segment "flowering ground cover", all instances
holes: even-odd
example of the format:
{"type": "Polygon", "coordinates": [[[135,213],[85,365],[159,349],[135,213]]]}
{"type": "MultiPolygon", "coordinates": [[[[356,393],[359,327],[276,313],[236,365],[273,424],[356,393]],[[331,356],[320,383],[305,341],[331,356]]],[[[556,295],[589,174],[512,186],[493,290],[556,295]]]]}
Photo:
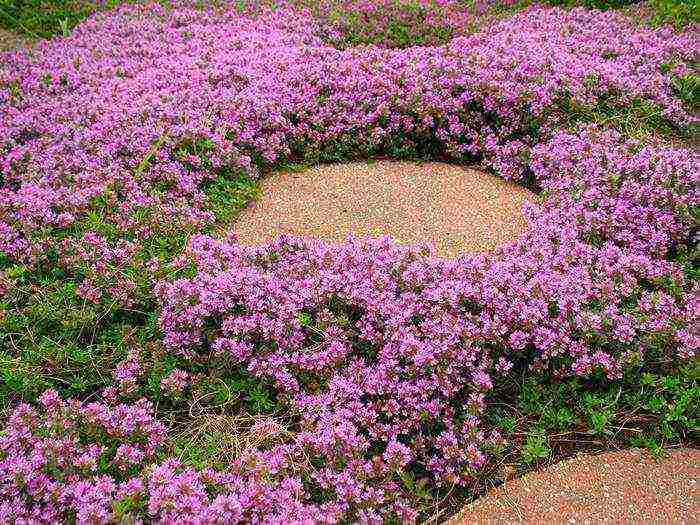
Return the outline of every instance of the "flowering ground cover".
{"type": "Polygon", "coordinates": [[[234,8],[204,8],[196,2],[126,6],[96,14],[77,26],[71,35],[2,56],[0,75],[0,389],[6,422],[0,438],[0,515],[3,521],[161,521],[167,523],[413,521],[448,510],[481,490],[500,461],[516,456],[523,467],[549,457],[563,433],[605,445],[622,440],[657,450],[661,443],[684,441],[697,420],[697,264],[698,154],[661,139],[686,136],[697,123],[697,32],[641,28],[616,12],[532,7],[470,34],[426,22],[424,33],[398,35],[394,21],[461,8],[459,2],[433,1],[401,8],[389,2],[367,18],[338,18],[345,1],[312,12],[304,3],[240,3],[234,8]],[[529,232],[496,252],[446,261],[434,257],[430,247],[397,247],[390,239],[352,240],[338,247],[283,237],[265,247],[245,248],[216,233],[255,195],[260,174],[290,164],[379,156],[476,162],[540,192],[540,202],[528,207],[529,232]]]}

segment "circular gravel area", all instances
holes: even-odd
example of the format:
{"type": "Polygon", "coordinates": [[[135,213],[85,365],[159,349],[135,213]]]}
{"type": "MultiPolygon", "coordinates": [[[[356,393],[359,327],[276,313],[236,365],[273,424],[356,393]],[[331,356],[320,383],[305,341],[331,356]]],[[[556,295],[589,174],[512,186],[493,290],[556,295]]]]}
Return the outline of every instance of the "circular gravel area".
{"type": "Polygon", "coordinates": [[[262,244],[282,233],[312,237],[333,243],[344,242],[349,235],[374,237],[388,234],[400,243],[420,243],[425,241],[434,244],[440,256],[452,257],[462,252],[477,252],[488,251],[515,238],[525,231],[526,225],[521,209],[526,200],[534,198],[534,194],[517,185],[476,170],[440,163],[419,164],[407,162],[379,161],[315,166],[303,172],[279,172],[262,180],[262,197],[240,215],[233,228],[241,244],[262,244]]]}
{"type": "Polygon", "coordinates": [[[596,455],[580,456],[512,480],[467,507],[452,521],[450,525],[483,523],[694,523],[700,513],[700,496],[698,492],[698,479],[700,475],[700,449],[668,451],[658,462],[643,451],[631,450],[596,455]]]}

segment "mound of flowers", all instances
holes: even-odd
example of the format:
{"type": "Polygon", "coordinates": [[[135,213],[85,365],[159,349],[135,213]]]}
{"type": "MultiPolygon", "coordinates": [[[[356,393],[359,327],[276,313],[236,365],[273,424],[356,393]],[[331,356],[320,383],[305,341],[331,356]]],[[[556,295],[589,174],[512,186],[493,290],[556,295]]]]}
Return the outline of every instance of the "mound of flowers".
{"type": "Polygon", "coordinates": [[[213,218],[206,210],[204,184],[222,173],[264,168],[291,158],[328,160],[382,153],[403,156],[419,153],[464,161],[481,158],[505,178],[522,178],[530,148],[562,121],[560,104],[593,109],[600,105],[624,108],[636,101],[646,101],[673,124],[684,125],[690,120],[674,93],[674,80],[690,72],[696,41],[665,30],[637,30],[617,13],[547,10],[531,11],[500,23],[475,36],[455,38],[446,47],[393,50],[377,47],[337,50],[317,36],[318,27],[291,8],[266,11],[253,19],[230,10],[222,13],[152,6],[127,8],[84,22],[70,38],[43,43],[31,54],[5,55],[0,82],[0,127],[3,183],[0,248],[14,259],[31,262],[44,252],[54,230],[64,230],[95,206],[95,199],[114,194],[111,220],[125,236],[138,228],[141,214],[156,215],[146,222],[169,221],[199,229],[213,218]]]}
{"type": "Polygon", "coordinates": [[[0,290],[15,305],[12,288],[26,273],[68,280],[73,294],[113,316],[146,315],[138,310],[156,306],[161,333],[152,341],[181,366],[160,383],[175,398],[187,394],[191,376],[245,376],[268,388],[288,417],[284,434],[263,418],[245,431],[270,437],[242,450],[224,469],[196,469],[177,458],[167,443],[165,423],[148,400],[129,401],[143,375],[138,357],[128,358],[112,373],[119,387],[102,392],[100,402],[61,400],[52,389],[42,396],[38,410],[22,403],[11,414],[0,442],[0,511],[3,520],[103,522],[142,519],[171,523],[411,521],[447,493],[468,489],[504,440],[486,421],[492,391],[514,371],[545,370],[560,378],[601,374],[612,381],[650,355],[688,360],[699,348],[693,324],[698,289],[674,257],[693,241],[694,211],[698,204],[698,155],[686,150],[626,138],[618,132],[582,123],[583,115],[650,107],[667,125],[681,128],[693,121],[677,94],[677,81],[688,74],[698,46],[692,36],[635,28],[619,14],[535,8],[442,46],[398,49],[376,46],[339,48],[326,19],[290,4],[277,9],[203,10],[190,7],[133,6],[96,16],[79,26],[71,37],[40,44],[36,50],[4,55],[0,79],[0,266],[7,269],[0,290]],[[430,247],[398,247],[389,240],[354,240],[338,247],[283,237],[262,248],[244,248],[229,240],[204,235],[215,221],[209,186],[221,179],[255,176],[286,161],[333,160],[380,154],[402,157],[440,157],[462,162],[479,160],[505,178],[528,182],[542,191],[542,201],[528,209],[529,233],[492,254],[447,261],[434,258],[430,247]],[[164,255],[155,249],[178,231],[193,232],[184,251],[164,255]]]}
{"type": "Polygon", "coordinates": [[[278,393],[300,416],[301,429],[294,442],[326,466],[312,478],[322,490],[334,490],[352,508],[384,509],[378,514],[352,514],[353,519],[382,520],[401,515],[390,504],[402,494],[396,479],[421,473],[436,487],[468,484],[502,437],[481,424],[480,416],[488,407],[489,390],[515,367],[547,368],[560,377],[590,374],[600,369],[612,380],[627,366],[644,359],[647,352],[691,358],[697,349],[697,338],[681,328],[692,322],[692,296],[680,268],[658,256],[689,233],[692,222],[689,212],[699,196],[692,182],[698,160],[687,153],[623,141],[615,134],[583,130],[578,134],[560,133],[533,151],[535,175],[551,195],[540,208],[531,210],[531,232],[492,256],[446,262],[429,256],[429,250],[399,248],[388,240],[352,243],[338,247],[287,240],[256,250],[205,237],[193,239],[186,256],[196,268],[196,278],[179,280],[161,288],[166,346],[176,353],[206,352],[222,367],[243,367],[256,376],[273,382],[278,393]]]}

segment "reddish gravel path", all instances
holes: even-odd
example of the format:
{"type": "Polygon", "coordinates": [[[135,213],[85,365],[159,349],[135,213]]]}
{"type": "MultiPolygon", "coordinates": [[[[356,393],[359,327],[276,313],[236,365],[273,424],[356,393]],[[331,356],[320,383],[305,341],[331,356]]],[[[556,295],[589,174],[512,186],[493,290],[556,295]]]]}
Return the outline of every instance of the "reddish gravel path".
{"type": "Polygon", "coordinates": [[[700,449],[695,449],[669,451],[660,461],[655,461],[645,452],[634,450],[577,457],[528,474],[521,478],[512,480],[467,507],[452,521],[452,525],[491,523],[651,523],[697,523],[700,515],[700,498],[698,483],[700,472],[700,449]]]}
{"type": "Polygon", "coordinates": [[[282,233],[314,237],[330,242],[344,242],[350,233],[356,236],[379,236],[388,234],[401,243],[420,243],[426,241],[436,246],[438,255],[454,256],[461,252],[476,252],[492,250],[500,244],[513,240],[524,231],[526,224],[521,211],[523,202],[534,197],[528,190],[479,171],[447,164],[380,161],[372,163],[353,163],[317,166],[301,173],[276,173],[263,180],[262,196],[253,206],[243,212],[231,227],[242,244],[261,244],[282,233]]]}

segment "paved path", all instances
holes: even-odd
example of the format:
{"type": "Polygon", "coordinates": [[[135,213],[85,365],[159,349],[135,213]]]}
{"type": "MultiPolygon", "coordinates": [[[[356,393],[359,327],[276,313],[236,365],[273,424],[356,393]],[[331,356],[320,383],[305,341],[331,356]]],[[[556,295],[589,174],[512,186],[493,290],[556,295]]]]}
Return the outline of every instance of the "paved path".
{"type": "Polygon", "coordinates": [[[381,161],[366,163],[360,162],[319,166],[300,173],[276,173],[264,178],[260,200],[243,212],[231,227],[242,244],[260,244],[281,233],[314,237],[330,242],[343,242],[350,233],[360,236],[379,236],[387,234],[404,243],[420,243],[425,240],[436,246],[439,256],[454,256],[461,252],[476,252],[492,250],[498,245],[514,239],[523,232],[526,226],[521,210],[523,202],[534,197],[528,190],[482,172],[448,164],[381,161]]]}
{"type": "Polygon", "coordinates": [[[521,478],[512,480],[465,508],[451,524],[570,523],[697,524],[700,517],[700,498],[698,480],[700,476],[700,449],[686,449],[667,452],[664,458],[656,462],[644,451],[634,450],[577,457],[528,474],[521,478]]]}

